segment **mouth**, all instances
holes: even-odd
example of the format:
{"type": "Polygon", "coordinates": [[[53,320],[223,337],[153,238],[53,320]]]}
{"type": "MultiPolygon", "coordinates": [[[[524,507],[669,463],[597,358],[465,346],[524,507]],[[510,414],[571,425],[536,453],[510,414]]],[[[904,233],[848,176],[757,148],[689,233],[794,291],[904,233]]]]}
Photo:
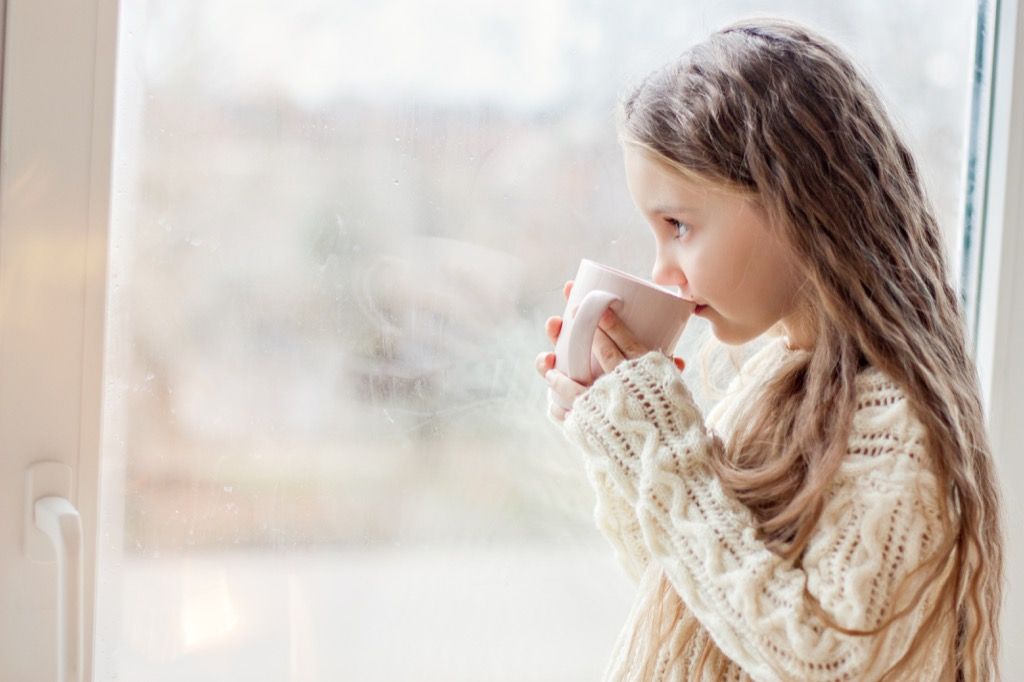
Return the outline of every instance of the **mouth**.
{"type": "Polygon", "coordinates": [[[697,304],[694,310],[694,314],[700,314],[703,310],[707,308],[707,306],[705,305],[701,305],[697,304]]]}

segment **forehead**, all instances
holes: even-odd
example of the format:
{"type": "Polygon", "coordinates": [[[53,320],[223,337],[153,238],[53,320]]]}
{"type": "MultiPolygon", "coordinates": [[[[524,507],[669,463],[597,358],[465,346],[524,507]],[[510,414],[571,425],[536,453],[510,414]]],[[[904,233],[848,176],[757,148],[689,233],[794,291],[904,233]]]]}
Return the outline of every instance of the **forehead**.
{"type": "Polygon", "coordinates": [[[664,206],[680,204],[695,208],[713,199],[719,192],[708,183],[689,178],[643,149],[627,144],[624,148],[625,170],[629,187],[635,198],[651,206],[664,206]]]}

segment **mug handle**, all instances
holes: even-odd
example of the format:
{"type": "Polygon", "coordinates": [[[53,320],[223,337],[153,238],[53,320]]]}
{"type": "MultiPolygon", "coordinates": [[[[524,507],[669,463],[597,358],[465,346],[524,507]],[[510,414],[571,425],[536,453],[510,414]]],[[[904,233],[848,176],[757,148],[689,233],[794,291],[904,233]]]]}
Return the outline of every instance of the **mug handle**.
{"type": "Polygon", "coordinates": [[[593,381],[592,354],[593,343],[602,314],[610,306],[622,300],[619,296],[603,290],[592,290],[586,294],[579,307],[568,335],[567,354],[568,376],[578,383],[588,385],[593,381]]]}

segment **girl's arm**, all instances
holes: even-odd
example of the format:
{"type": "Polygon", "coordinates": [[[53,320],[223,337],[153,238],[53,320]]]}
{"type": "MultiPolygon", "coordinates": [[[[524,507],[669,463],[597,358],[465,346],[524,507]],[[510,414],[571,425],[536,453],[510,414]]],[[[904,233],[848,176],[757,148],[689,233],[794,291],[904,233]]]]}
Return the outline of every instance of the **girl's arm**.
{"type": "Polygon", "coordinates": [[[803,680],[863,679],[887,667],[904,655],[926,602],[891,626],[876,657],[869,656],[875,637],[849,636],[825,626],[804,593],[805,587],[831,617],[847,628],[870,629],[897,596],[894,588],[910,570],[928,557],[944,533],[938,507],[940,485],[925,459],[923,426],[913,417],[900,391],[881,376],[858,381],[862,390],[884,400],[865,402],[855,415],[847,456],[838,473],[816,531],[798,567],[772,552],[756,536],[756,521],[747,507],[725,495],[706,461],[724,446],[707,428],[671,359],[655,351],[622,363],[596,381],[575,403],[564,424],[566,436],[582,449],[591,475],[610,483],[633,510],[647,547],[681,597],[725,654],[758,680],[796,679],[803,680]]]}
{"type": "Polygon", "coordinates": [[[597,527],[613,547],[617,560],[634,584],[638,585],[651,559],[650,553],[645,543],[643,533],[634,505],[623,496],[619,488],[604,469],[590,465],[588,460],[587,465],[587,474],[596,494],[594,518],[597,527]]]}
{"type": "MultiPolygon", "coordinates": [[[[612,546],[619,564],[635,585],[638,585],[650,561],[650,553],[646,546],[634,505],[625,499],[605,468],[595,465],[597,461],[589,459],[585,461],[586,474],[595,492],[594,520],[596,526],[612,546]]],[[[550,421],[561,428],[562,424],[549,416],[550,421]]]]}

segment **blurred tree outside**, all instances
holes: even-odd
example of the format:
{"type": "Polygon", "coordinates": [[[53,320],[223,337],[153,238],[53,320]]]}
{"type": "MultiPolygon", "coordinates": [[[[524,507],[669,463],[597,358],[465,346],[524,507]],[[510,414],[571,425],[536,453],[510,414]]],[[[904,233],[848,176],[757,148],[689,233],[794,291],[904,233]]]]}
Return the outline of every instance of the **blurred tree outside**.
{"type": "MultiPolygon", "coordinates": [[[[495,542],[593,537],[586,481],[545,417],[545,387],[533,371],[533,357],[548,346],[542,320],[561,311],[561,287],[582,256],[601,259],[647,277],[653,245],[626,192],[613,124],[615,98],[625,85],[731,18],[764,8],[755,2],[669,6],[658,2],[436,8],[436,18],[411,5],[365,6],[306,1],[286,9],[272,3],[150,3],[148,31],[133,47],[145,91],[141,122],[131,294],[133,393],[128,429],[128,548],[140,551],[245,545],[495,542]],[[363,31],[384,31],[388,20],[408,56],[375,67],[363,31]],[[287,36],[275,52],[260,40],[269,34],[287,36]]],[[[788,2],[786,16],[805,18],[840,41],[875,81],[917,153],[951,245],[958,225],[970,38],[970,8],[949,3],[944,12],[925,2],[825,4],[788,2]],[[899,38],[909,26],[923,26],[914,42],[899,38]]]]}

